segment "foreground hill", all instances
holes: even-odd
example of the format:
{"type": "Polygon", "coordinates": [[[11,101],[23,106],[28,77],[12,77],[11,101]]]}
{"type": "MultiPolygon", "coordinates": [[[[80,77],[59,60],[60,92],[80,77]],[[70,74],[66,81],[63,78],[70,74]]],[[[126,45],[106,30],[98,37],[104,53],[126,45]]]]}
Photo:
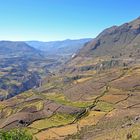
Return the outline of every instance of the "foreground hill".
{"type": "Polygon", "coordinates": [[[83,72],[78,75],[72,74],[67,75],[67,77],[57,75],[45,80],[42,86],[37,89],[30,90],[5,101],[0,102],[0,128],[3,130],[7,130],[15,128],[20,128],[25,129],[25,128],[40,140],[51,140],[76,139],[80,140],[91,139],[100,140],[109,139],[124,140],[130,137],[134,139],[139,140],[140,116],[140,94],[139,89],[140,71],[140,67],[134,67],[127,69],[111,69],[104,71],[100,73],[93,71],[87,71],[83,72]]]}

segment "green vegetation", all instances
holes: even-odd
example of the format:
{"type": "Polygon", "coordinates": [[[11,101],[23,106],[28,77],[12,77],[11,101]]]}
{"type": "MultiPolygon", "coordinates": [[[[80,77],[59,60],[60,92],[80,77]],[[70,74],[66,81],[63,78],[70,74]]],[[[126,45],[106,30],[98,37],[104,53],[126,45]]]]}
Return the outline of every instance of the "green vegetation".
{"type": "Polygon", "coordinates": [[[21,107],[20,105],[18,112],[24,108],[26,108],[35,107],[38,112],[39,110],[40,112],[41,108],[42,110],[44,105],[42,101],[39,101],[35,102],[31,102],[27,104],[28,103],[24,103],[21,107]]]}
{"type": "Polygon", "coordinates": [[[8,117],[9,116],[13,113],[13,109],[9,107],[8,107],[3,110],[3,111],[5,115],[4,116],[4,117],[8,117]]]}
{"type": "Polygon", "coordinates": [[[87,102],[81,101],[73,102],[69,100],[62,94],[51,93],[46,95],[45,95],[47,99],[49,99],[61,104],[65,105],[69,105],[70,106],[84,108],[89,106],[93,104],[92,102],[87,102]]]}
{"type": "Polygon", "coordinates": [[[140,135],[139,136],[135,136],[131,139],[134,140],[140,140],[140,135]]]}
{"type": "Polygon", "coordinates": [[[15,129],[16,130],[4,131],[0,131],[0,140],[33,140],[33,136],[26,131],[25,130],[15,129]]]}
{"type": "Polygon", "coordinates": [[[112,110],[113,108],[113,104],[101,101],[97,103],[95,109],[102,110],[100,111],[108,112],[112,110]]]}
{"type": "Polygon", "coordinates": [[[73,122],[74,121],[76,116],[67,114],[57,113],[58,114],[54,114],[52,117],[48,118],[33,122],[29,127],[30,128],[35,128],[40,130],[53,127],[65,125],[73,122]]]}
{"type": "Polygon", "coordinates": [[[4,109],[6,107],[2,104],[0,104],[0,110],[4,109]]]}

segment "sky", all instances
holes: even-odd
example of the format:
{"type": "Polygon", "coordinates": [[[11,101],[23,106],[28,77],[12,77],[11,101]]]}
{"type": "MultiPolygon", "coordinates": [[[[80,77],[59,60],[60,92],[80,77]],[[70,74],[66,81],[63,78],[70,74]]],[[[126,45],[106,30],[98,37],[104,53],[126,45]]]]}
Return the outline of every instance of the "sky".
{"type": "Polygon", "coordinates": [[[94,38],[104,29],[114,25],[120,25],[126,22],[128,22],[140,16],[140,0],[0,0],[0,40],[9,40],[16,41],[35,40],[45,41],[62,40],[69,39],[90,38],[94,38]]]}

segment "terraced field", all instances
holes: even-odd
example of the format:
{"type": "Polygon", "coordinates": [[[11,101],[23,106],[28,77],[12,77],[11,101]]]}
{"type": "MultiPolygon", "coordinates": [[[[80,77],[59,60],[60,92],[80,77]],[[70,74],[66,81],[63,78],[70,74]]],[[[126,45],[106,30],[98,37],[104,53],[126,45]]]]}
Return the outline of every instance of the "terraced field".
{"type": "Polygon", "coordinates": [[[94,69],[92,74],[86,76],[87,71],[83,72],[79,72],[79,75],[71,74],[67,74],[67,81],[65,78],[66,76],[59,74],[45,79],[43,85],[37,89],[33,89],[19,95],[10,99],[0,102],[0,128],[4,130],[8,130],[12,128],[21,128],[26,129],[32,133],[36,137],[40,140],[69,139],[104,140],[102,139],[115,140],[113,139],[120,140],[128,139],[129,136],[132,139],[138,139],[140,136],[139,132],[140,126],[140,94],[139,90],[140,72],[140,67],[136,67],[128,68],[114,68],[97,72],[96,73],[94,69]]]}

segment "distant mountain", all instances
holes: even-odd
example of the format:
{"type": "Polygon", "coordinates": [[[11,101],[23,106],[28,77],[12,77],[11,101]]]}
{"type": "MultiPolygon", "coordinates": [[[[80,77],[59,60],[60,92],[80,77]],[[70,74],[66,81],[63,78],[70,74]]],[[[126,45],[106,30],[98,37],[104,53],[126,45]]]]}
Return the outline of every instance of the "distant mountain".
{"type": "Polygon", "coordinates": [[[120,26],[114,26],[110,28],[106,29],[97,36],[97,38],[91,41],[84,46],[84,48],[82,48],[78,54],[80,56],[89,56],[96,57],[105,56],[109,56],[117,58],[122,56],[125,57],[135,57],[133,58],[139,57],[140,59],[140,17],[128,23],[126,23],[120,26]]]}
{"type": "Polygon", "coordinates": [[[36,41],[31,41],[25,42],[28,44],[33,47],[42,51],[44,51],[48,54],[63,55],[72,55],[72,54],[77,52],[78,50],[84,46],[84,44],[92,40],[89,38],[87,39],[71,40],[67,39],[69,40],[59,41],[44,42],[36,41]]]}
{"type": "Polygon", "coordinates": [[[0,56],[3,57],[20,57],[24,56],[28,57],[26,56],[30,57],[35,56],[40,56],[40,52],[34,48],[30,46],[24,42],[20,42],[4,41],[0,41],[0,56]]]}

